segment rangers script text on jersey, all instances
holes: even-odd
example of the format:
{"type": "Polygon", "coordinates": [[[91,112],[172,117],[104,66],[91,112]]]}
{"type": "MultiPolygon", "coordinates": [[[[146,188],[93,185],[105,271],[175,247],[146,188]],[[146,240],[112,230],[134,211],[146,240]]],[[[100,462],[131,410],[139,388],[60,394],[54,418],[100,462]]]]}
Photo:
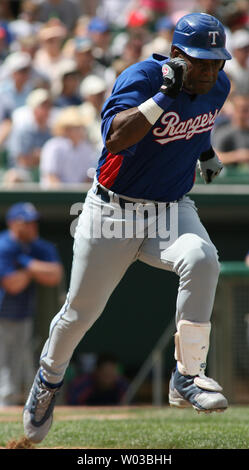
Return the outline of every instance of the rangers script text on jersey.
{"type": "MultiPolygon", "coordinates": [[[[175,100],[170,99],[168,108],[141,141],[129,148],[124,149],[116,155],[110,153],[104,145],[97,169],[97,178],[100,184],[117,193],[131,197],[160,201],[175,201],[190,191],[194,183],[197,160],[202,152],[210,148],[210,134],[218,114],[230,90],[230,83],[224,71],[220,71],[216,83],[209,93],[202,95],[191,95],[183,89],[175,100]]],[[[117,79],[111,95],[106,102],[102,111],[102,132],[104,144],[112,121],[118,112],[137,106],[157,93],[162,83],[162,65],[167,62],[168,58],[154,53],[153,56],[126,69],[117,79]]]]}

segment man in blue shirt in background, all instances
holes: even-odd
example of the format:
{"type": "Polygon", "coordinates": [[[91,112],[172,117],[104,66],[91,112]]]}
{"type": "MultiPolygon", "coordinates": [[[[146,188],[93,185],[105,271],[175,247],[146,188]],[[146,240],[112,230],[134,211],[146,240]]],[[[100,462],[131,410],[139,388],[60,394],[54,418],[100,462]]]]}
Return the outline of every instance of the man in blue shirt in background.
{"type": "Polygon", "coordinates": [[[32,327],[35,310],[35,283],[53,287],[59,284],[62,277],[62,266],[56,249],[53,244],[39,237],[39,229],[38,224],[39,214],[33,205],[27,202],[12,205],[6,214],[6,221],[8,228],[0,233],[0,406],[19,405],[22,398],[22,387],[31,385],[27,382],[32,381],[33,373],[32,346],[32,327]]]}

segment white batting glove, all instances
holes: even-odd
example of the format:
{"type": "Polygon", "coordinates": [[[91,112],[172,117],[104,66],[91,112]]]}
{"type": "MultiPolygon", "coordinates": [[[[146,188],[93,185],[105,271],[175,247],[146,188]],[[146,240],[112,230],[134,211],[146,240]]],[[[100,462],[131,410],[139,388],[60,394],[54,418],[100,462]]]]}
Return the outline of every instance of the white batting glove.
{"type": "Polygon", "coordinates": [[[202,153],[199,158],[198,165],[201,177],[203,178],[206,184],[207,184],[211,183],[216,176],[218,176],[221,171],[223,167],[223,165],[214,151],[212,147],[207,151],[202,153]]]}

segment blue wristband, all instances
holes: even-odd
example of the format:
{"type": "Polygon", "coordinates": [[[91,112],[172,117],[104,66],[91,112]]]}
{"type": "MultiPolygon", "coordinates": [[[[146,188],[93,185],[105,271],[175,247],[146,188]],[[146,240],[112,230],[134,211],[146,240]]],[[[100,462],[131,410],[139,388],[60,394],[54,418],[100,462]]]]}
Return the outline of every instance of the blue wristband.
{"type": "Polygon", "coordinates": [[[165,112],[169,106],[176,100],[172,98],[171,98],[163,93],[159,91],[157,94],[152,97],[152,98],[156,103],[159,107],[161,107],[165,112]]]}

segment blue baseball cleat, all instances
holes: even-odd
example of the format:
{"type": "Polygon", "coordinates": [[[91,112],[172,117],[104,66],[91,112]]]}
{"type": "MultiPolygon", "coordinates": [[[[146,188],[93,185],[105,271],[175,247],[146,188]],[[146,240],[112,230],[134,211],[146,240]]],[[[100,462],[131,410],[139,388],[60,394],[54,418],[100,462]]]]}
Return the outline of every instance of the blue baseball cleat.
{"type": "Polygon", "coordinates": [[[191,406],[199,412],[210,413],[214,411],[218,412],[222,412],[228,407],[228,403],[225,397],[220,393],[222,389],[218,383],[212,379],[205,376],[198,376],[182,375],[176,368],[172,373],[169,389],[169,402],[170,406],[174,406],[180,408],[185,408],[191,406]]]}
{"type": "Polygon", "coordinates": [[[41,442],[47,434],[52,424],[53,416],[53,411],[58,394],[61,387],[62,383],[54,385],[43,381],[41,375],[40,370],[38,370],[32,387],[23,412],[23,421],[25,436],[31,441],[35,443],[41,442]]]}

